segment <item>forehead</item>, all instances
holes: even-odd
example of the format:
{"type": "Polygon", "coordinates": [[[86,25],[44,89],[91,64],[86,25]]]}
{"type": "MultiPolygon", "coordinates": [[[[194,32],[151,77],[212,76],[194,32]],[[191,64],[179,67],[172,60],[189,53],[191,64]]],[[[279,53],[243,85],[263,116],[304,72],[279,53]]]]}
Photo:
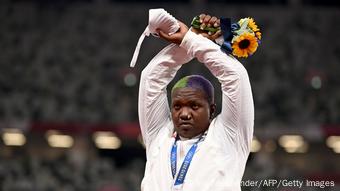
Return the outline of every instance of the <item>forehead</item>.
{"type": "Polygon", "coordinates": [[[185,88],[177,88],[173,91],[171,97],[173,102],[174,101],[185,100],[185,101],[194,100],[206,100],[206,96],[202,90],[195,88],[187,87],[183,87],[185,88]]]}

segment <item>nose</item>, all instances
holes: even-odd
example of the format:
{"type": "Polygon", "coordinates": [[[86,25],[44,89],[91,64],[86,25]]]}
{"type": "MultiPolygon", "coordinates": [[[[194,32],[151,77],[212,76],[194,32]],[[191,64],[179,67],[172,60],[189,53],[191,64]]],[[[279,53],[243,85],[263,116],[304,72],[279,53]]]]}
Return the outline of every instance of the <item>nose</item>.
{"type": "Polygon", "coordinates": [[[184,107],[183,107],[180,113],[180,119],[185,120],[190,120],[192,116],[191,117],[191,113],[189,109],[184,107]]]}

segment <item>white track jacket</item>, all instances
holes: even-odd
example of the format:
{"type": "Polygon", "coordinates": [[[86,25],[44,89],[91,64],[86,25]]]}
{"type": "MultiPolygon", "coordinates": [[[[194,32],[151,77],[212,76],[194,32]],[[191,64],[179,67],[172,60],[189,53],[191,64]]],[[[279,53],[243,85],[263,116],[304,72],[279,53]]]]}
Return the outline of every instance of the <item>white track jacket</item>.
{"type": "MultiPolygon", "coordinates": [[[[138,110],[141,130],[146,149],[147,160],[144,177],[141,186],[141,191],[174,191],[174,180],[171,173],[170,154],[175,138],[173,137],[174,129],[167,97],[167,86],[173,78],[182,65],[195,58],[206,66],[221,84],[222,96],[222,104],[221,113],[214,118],[209,127],[205,140],[199,143],[185,178],[184,182],[178,190],[187,191],[239,191],[241,181],[250,149],[251,142],[253,137],[254,108],[251,88],[247,72],[241,63],[233,57],[222,52],[219,46],[208,39],[189,30],[185,36],[180,46],[173,44],[166,47],[156,55],[142,72],[140,81],[138,110]]],[[[178,141],[177,170],[181,165],[182,161],[195,139],[178,141]]]]}

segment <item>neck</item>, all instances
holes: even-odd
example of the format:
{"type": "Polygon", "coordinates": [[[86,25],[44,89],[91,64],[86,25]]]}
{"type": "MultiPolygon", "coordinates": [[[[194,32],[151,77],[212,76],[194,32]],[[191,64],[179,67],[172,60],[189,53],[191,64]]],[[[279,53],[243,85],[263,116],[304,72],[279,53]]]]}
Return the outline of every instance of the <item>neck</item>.
{"type": "Polygon", "coordinates": [[[205,132],[201,133],[196,136],[189,138],[183,137],[179,135],[178,134],[179,140],[184,141],[193,139],[197,139],[207,132],[206,130],[205,132]]]}
{"type": "Polygon", "coordinates": [[[181,136],[179,136],[179,138],[181,141],[186,141],[187,140],[199,138],[200,135],[190,138],[186,138],[181,136]]]}

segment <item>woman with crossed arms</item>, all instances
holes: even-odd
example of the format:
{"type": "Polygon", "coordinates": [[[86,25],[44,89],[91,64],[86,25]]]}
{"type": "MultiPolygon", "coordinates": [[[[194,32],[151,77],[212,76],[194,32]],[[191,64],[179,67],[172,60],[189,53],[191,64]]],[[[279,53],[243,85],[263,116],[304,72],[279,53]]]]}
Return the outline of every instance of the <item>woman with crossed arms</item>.
{"type": "MultiPolygon", "coordinates": [[[[191,28],[179,21],[180,29],[174,34],[170,36],[159,30],[160,37],[171,43],[155,56],[141,74],[138,105],[140,125],[144,142],[146,147],[147,161],[144,176],[141,187],[142,191],[171,191],[175,190],[190,191],[241,191],[240,184],[250,150],[251,141],[253,137],[254,108],[251,88],[247,72],[241,63],[232,56],[223,52],[218,45],[212,41],[221,35],[220,31],[212,35],[208,35],[203,31],[191,28]],[[175,84],[171,92],[171,106],[168,105],[167,94],[167,87],[181,66],[194,58],[205,65],[221,84],[222,98],[221,114],[215,115],[216,106],[214,100],[214,89],[211,83],[203,77],[198,75],[192,75],[184,77],[175,84]]],[[[220,20],[215,17],[202,14],[200,18],[203,24],[218,27],[220,20]]]]}

